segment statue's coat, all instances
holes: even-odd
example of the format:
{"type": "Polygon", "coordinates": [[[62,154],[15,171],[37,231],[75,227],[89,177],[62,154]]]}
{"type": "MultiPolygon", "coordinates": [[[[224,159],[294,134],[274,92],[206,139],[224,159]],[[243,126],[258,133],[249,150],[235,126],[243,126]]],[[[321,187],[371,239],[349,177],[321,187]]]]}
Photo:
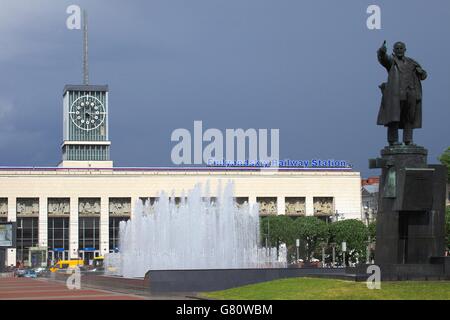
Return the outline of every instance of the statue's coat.
{"type": "MultiPolygon", "coordinates": [[[[403,129],[404,125],[401,121],[400,92],[400,71],[398,65],[398,58],[394,56],[389,56],[380,50],[378,52],[378,61],[388,70],[388,81],[379,86],[382,92],[382,100],[377,120],[377,124],[387,126],[393,122],[399,122],[399,128],[403,129]]],[[[420,75],[416,73],[415,82],[416,98],[417,102],[414,114],[415,115],[412,124],[412,128],[422,128],[422,89],[421,80],[420,75]]],[[[417,68],[421,68],[417,62],[410,58],[406,57],[403,58],[414,64],[417,68]]]]}

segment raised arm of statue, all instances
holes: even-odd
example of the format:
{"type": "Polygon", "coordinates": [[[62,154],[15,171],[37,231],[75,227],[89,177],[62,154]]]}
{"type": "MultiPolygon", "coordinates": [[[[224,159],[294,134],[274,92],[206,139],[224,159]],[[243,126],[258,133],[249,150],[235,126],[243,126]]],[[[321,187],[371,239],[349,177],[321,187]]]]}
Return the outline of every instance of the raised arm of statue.
{"type": "Polygon", "coordinates": [[[379,63],[383,66],[389,71],[392,65],[392,58],[387,55],[387,53],[386,40],[377,52],[377,55],[379,63]]]}

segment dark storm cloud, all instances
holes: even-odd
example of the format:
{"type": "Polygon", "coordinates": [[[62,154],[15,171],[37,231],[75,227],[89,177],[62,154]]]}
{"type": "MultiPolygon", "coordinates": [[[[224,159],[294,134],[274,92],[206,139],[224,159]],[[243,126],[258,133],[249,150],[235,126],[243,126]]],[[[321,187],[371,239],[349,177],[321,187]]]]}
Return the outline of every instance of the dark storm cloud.
{"type": "Polygon", "coordinates": [[[416,142],[429,148],[432,162],[449,144],[450,62],[448,58],[450,43],[446,36],[450,26],[450,4],[446,1],[376,1],[382,8],[382,31],[369,31],[366,27],[366,9],[372,2],[359,0],[341,1],[248,0],[244,1],[195,0],[185,1],[120,1],[0,0],[0,165],[54,165],[59,162],[62,133],[62,89],[66,83],[75,84],[81,82],[81,32],[65,29],[66,7],[71,4],[78,4],[88,9],[90,17],[91,83],[110,85],[110,128],[113,145],[112,156],[117,166],[144,166],[171,165],[170,154],[171,149],[170,134],[176,128],[192,128],[194,120],[202,120],[206,128],[280,128],[280,157],[293,159],[330,158],[348,160],[365,175],[377,173],[367,169],[367,158],[376,156],[385,143],[385,129],[374,125],[381,95],[377,87],[386,77],[386,72],[377,64],[375,52],[385,38],[390,46],[400,38],[407,43],[409,55],[419,61],[431,75],[424,85],[424,129],[416,132],[416,142]]]}

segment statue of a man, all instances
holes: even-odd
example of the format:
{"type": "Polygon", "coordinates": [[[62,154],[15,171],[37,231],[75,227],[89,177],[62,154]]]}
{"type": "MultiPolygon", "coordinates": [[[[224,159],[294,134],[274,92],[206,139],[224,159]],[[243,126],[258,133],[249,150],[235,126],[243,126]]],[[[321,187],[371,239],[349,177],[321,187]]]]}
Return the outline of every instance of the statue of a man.
{"type": "Polygon", "coordinates": [[[413,143],[413,129],[422,128],[422,89],[421,82],[427,78],[427,74],[415,60],[405,56],[406,46],[403,42],[399,42],[395,43],[392,56],[387,56],[386,40],[383,44],[378,51],[378,60],[382,66],[384,66],[388,72],[388,81],[379,86],[382,91],[382,100],[377,122],[378,125],[383,125],[388,127],[388,141],[390,146],[399,145],[398,129],[403,129],[403,141],[405,145],[409,145],[413,143]]]}

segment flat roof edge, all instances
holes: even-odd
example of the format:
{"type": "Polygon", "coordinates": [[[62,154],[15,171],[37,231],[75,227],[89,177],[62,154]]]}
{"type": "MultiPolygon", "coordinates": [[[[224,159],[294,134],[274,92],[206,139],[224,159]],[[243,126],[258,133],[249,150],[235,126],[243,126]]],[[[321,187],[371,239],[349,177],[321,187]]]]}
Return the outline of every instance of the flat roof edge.
{"type": "Polygon", "coordinates": [[[124,167],[102,168],[80,168],[72,167],[74,168],[64,167],[11,167],[7,166],[1,167],[0,165],[0,171],[67,171],[73,170],[74,171],[168,171],[179,172],[181,171],[194,172],[198,171],[211,172],[230,171],[235,172],[305,172],[347,172],[360,173],[350,168],[280,168],[276,169],[272,168],[242,167],[124,167]]]}
{"type": "Polygon", "coordinates": [[[109,89],[108,85],[66,85],[64,88],[63,94],[64,96],[67,92],[68,91],[94,91],[107,92],[110,90],[109,89]]]}

